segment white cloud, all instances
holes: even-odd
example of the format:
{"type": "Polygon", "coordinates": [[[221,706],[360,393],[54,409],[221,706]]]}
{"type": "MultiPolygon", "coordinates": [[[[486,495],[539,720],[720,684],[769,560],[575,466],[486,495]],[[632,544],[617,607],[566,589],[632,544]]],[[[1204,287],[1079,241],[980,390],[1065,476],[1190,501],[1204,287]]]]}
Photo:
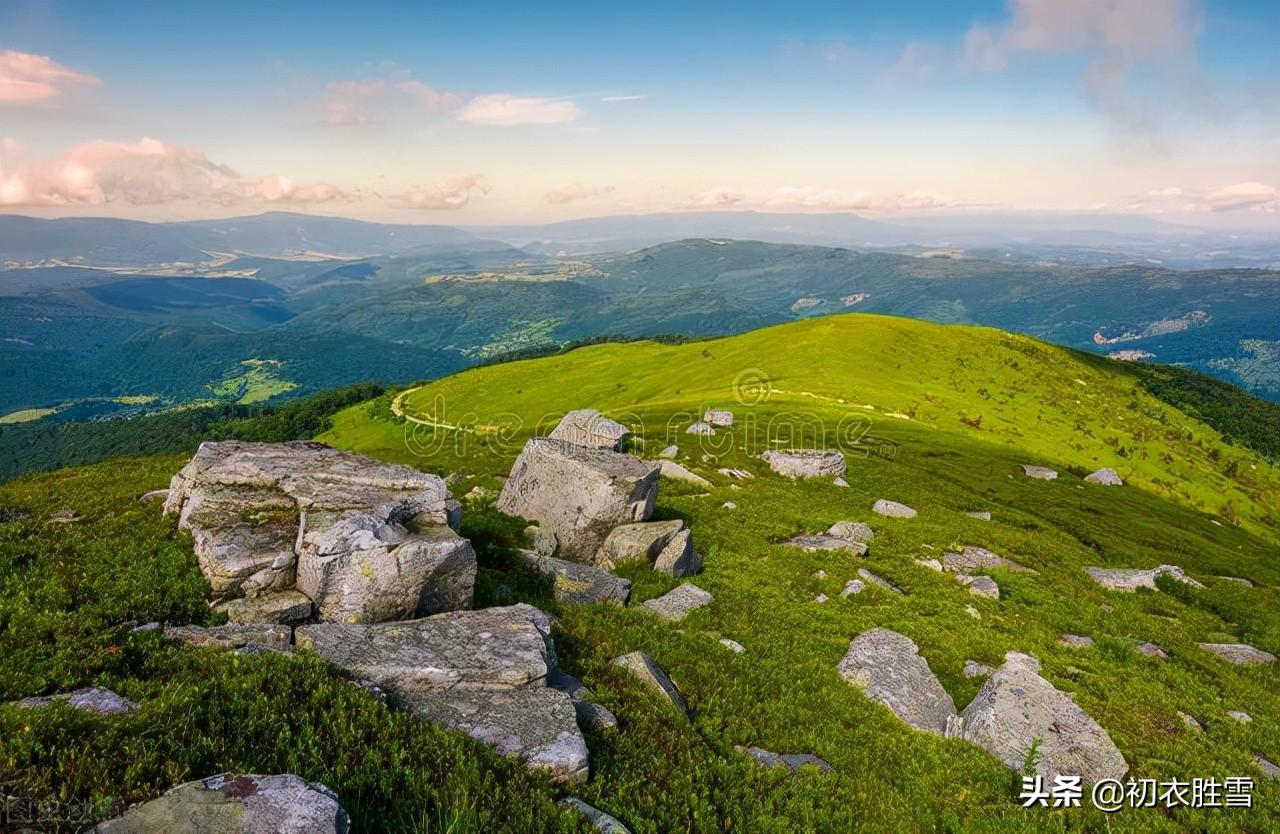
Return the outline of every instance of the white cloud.
{"type": "Polygon", "coordinates": [[[1143,207],[1158,211],[1177,211],[1207,213],[1241,211],[1280,212],[1280,191],[1274,186],[1255,181],[1246,181],[1209,188],[1189,189],[1170,187],[1153,190],[1146,193],[1143,207]]]}
{"type": "Polygon", "coordinates": [[[384,196],[385,202],[394,208],[432,210],[454,210],[466,207],[476,194],[481,195],[487,194],[490,189],[482,175],[465,175],[451,178],[439,184],[411,186],[404,191],[384,196]]]}
{"type": "Polygon", "coordinates": [[[599,101],[612,103],[621,102],[627,102],[644,100],[650,97],[646,94],[631,94],[627,95],[610,95],[601,97],[599,101]]]}
{"type": "Polygon", "coordinates": [[[726,208],[742,203],[746,198],[745,194],[737,190],[725,188],[721,188],[697,192],[678,204],[677,208],[706,209],[726,208]]]}
{"type": "Polygon", "coordinates": [[[580,119],[583,114],[576,104],[566,99],[517,97],[505,94],[495,94],[473,97],[458,113],[459,120],[475,124],[500,126],[566,123],[580,119]]]}
{"type": "Polygon", "coordinates": [[[66,68],[48,57],[11,50],[0,51],[0,103],[26,103],[56,98],[64,94],[69,87],[95,85],[102,83],[98,78],[66,68]]]}
{"type": "Polygon", "coordinates": [[[826,211],[863,211],[884,212],[955,207],[960,204],[952,198],[928,192],[917,192],[880,195],[865,190],[853,190],[825,189],[810,187],[785,186],[775,189],[763,202],[766,207],[826,211]]]}
{"type": "Polygon", "coordinates": [[[296,184],[280,175],[247,180],[225,165],[215,163],[199,150],[177,148],[150,137],[131,144],[97,141],[82,144],[53,159],[29,161],[24,158],[20,146],[10,140],[0,143],[0,205],[53,206],[121,202],[140,205],[192,200],[225,204],[240,202],[291,203],[316,203],[352,198],[351,193],[325,183],[296,184]]]}
{"type": "Polygon", "coordinates": [[[545,193],[544,198],[548,203],[557,204],[566,204],[577,201],[589,199],[612,193],[616,190],[613,185],[595,186],[585,186],[576,182],[557,187],[545,193]]]}
{"type": "Polygon", "coordinates": [[[440,91],[414,78],[406,71],[399,71],[386,78],[355,80],[335,80],[326,84],[325,121],[333,125],[362,124],[376,120],[376,113],[410,100],[426,108],[438,108],[456,105],[460,100],[456,94],[440,91]]]}
{"type": "Polygon", "coordinates": [[[917,41],[912,41],[905,44],[896,61],[881,76],[882,81],[892,85],[897,85],[930,80],[937,76],[940,52],[936,46],[917,41]]]}

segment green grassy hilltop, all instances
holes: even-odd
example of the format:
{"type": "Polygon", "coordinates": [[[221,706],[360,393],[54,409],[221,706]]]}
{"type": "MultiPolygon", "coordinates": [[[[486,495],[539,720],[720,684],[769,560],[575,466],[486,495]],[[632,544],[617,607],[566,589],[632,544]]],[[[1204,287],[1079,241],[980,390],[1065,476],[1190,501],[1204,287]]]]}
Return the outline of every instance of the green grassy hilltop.
{"type": "MultiPolygon", "coordinates": [[[[476,606],[528,601],[555,614],[558,660],[620,718],[617,730],[587,733],[593,778],[574,793],[640,832],[1271,831],[1280,828],[1280,783],[1264,779],[1252,756],[1280,762],[1280,680],[1275,666],[1234,667],[1195,644],[1239,641],[1280,654],[1280,470],[1259,451],[1223,439],[1206,400],[1193,418],[1126,366],[991,329],[852,314],[813,319],[706,342],[602,344],[539,359],[481,367],[341,410],[320,440],[443,475],[466,504],[463,529],[480,554],[476,606]],[[631,426],[644,457],[675,443],[679,462],[711,482],[710,488],[663,478],[656,517],[686,519],[706,570],[691,581],[713,594],[713,603],[670,625],[635,606],[681,582],[635,565],[618,571],[635,583],[629,607],[561,605],[516,556],[524,524],[493,512],[492,501],[522,444],[571,409],[592,407],[631,426]],[[1157,810],[1020,809],[1013,774],[974,745],[913,730],[835,673],[852,637],[878,626],[910,636],[959,708],[970,702],[983,682],[962,674],[967,659],[995,666],[1010,649],[1035,654],[1045,677],[1106,728],[1138,778],[1254,777],[1253,809],[1157,810]],[[1001,599],[972,597],[954,578],[915,563],[965,545],[980,545],[1036,569],[1037,574],[992,570],[1001,599]],[[755,456],[770,447],[840,446],[848,463],[847,486],[777,477],[755,456]],[[1152,567],[1181,565],[1204,589],[1161,581],[1159,592],[1111,593],[1087,577],[1086,566],[1152,567]],[[670,673],[692,708],[686,721],[608,661],[635,648],[645,650],[670,673]],[[866,520],[877,532],[867,557],[801,550],[781,543],[797,533],[819,533],[838,520],[866,520]],[[760,769],[734,745],[819,754],[833,771],[760,769]],[[732,409],[737,422],[709,438],[683,432],[707,407],[732,409]],[[893,581],[903,596],[874,587],[846,599],[839,592],[861,567],[893,581]],[[870,508],[881,497],[917,508],[914,519],[881,519],[870,508]],[[1112,466],[1126,487],[1084,484],[1084,474],[1112,466]],[[1050,483],[1023,477],[1021,463],[1051,466],[1062,474],[1050,483]],[[1091,636],[1090,649],[1059,645],[1063,633],[1091,636]],[[1146,640],[1164,647],[1163,661],[1135,651],[1146,640]],[[755,477],[731,480],[722,467],[744,468],[755,477]],[[1195,716],[1204,731],[1190,729],[1178,713],[1195,716]],[[1228,710],[1248,711],[1251,724],[1228,717],[1228,710]],[[732,654],[721,637],[746,647],[732,654]]],[[[137,495],[165,485],[183,458],[126,458],[0,484],[0,590],[0,701],[98,683],[143,704],[127,718],[86,717],[61,707],[35,712],[0,706],[0,791],[106,804],[148,798],[181,781],[223,770],[294,772],[335,789],[360,831],[451,832],[587,831],[582,821],[553,804],[566,793],[476,744],[385,708],[310,655],[248,657],[167,647],[154,635],[127,633],[136,622],[210,622],[206,587],[186,539],[137,495]]]]}

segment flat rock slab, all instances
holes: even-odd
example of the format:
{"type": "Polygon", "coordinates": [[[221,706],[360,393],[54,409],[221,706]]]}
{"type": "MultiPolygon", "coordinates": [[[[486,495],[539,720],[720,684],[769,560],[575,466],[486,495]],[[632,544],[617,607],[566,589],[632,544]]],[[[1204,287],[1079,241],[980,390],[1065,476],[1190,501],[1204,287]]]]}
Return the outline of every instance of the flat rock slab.
{"type": "Polygon", "coordinates": [[[136,703],[109,690],[93,687],[87,687],[70,692],[47,696],[30,697],[18,701],[16,705],[22,708],[42,708],[58,703],[65,703],[73,709],[104,715],[128,714],[139,709],[136,703]]]}
{"type": "Polygon", "coordinates": [[[728,427],[733,425],[734,421],[734,415],[732,411],[726,410],[707,410],[704,414],[703,421],[715,427],[728,427]]]}
{"type": "Polygon", "coordinates": [[[230,623],[237,624],[292,624],[306,619],[312,614],[313,606],[311,598],[299,591],[293,590],[261,595],[252,599],[244,598],[237,598],[215,606],[215,610],[226,614],[230,623]]]}
{"type": "Polygon", "coordinates": [[[1104,468],[1096,471],[1085,477],[1084,481],[1091,484],[1111,486],[1122,486],[1124,482],[1113,468],[1104,468]]]}
{"type": "Polygon", "coordinates": [[[919,653],[916,644],[904,635],[885,629],[874,629],[860,635],[851,642],[849,650],[838,666],[839,676],[863,690],[868,697],[887,706],[905,722],[918,729],[944,734],[956,711],[953,700],[941,685],[919,653]]]}
{"type": "Polygon", "coordinates": [[[588,750],[577,724],[577,711],[569,694],[546,686],[523,686],[512,689],[454,689],[446,691],[394,691],[390,699],[418,717],[449,729],[458,730],[506,755],[519,756],[530,768],[548,770],[554,781],[573,784],[587,781],[589,773],[588,750]]]}
{"type": "Polygon", "coordinates": [[[873,505],[872,510],[878,514],[886,517],[897,518],[913,518],[917,516],[917,510],[899,502],[883,499],[878,499],[873,505]]]}
{"type": "Polygon", "coordinates": [[[1221,657],[1231,663],[1239,665],[1256,665],[1268,663],[1276,660],[1276,656],[1270,653],[1243,643],[1198,643],[1200,647],[1221,657]]]}
{"type": "Polygon", "coordinates": [[[683,697],[665,672],[647,653],[637,650],[613,659],[612,664],[625,669],[635,676],[645,685],[659,694],[683,713],[688,713],[688,707],[683,697]]]}
{"type": "Polygon", "coordinates": [[[1156,577],[1164,575],[1169,576],[1176,580],[1198,588],[1204,588],[1203,584],[1187,576],[1182,568],[1172,565],[1161,565],[1151,569],[1136,569],[1089,567],[1085,569],[1095,581],[1111,590],[1132,591],[1142,588],[1157,590],[1156,577]]]}
{"type": "Polygon", "coordinates": [[[685,583],[659,597],[647,600],[638,606],[655,613],[664,620],[673,621],[681,620],[691,612],[712,602],[712,594],[690,583],[685,583]]]}
{"type": "Polygon", "coordinates": [[[772,450],[764,452],[761,457],[774,472],[792,478],[834,477],[843,475],[846,469],[845,457],[837,450],[816,450],[794,449],[792,450],[772,450]]]}
{"type": "Polygon", "coordinates": [[[864,568],[859,568],[857,572],[859,577],[868,583],[873,584],[885,590],[898,595],[903,595],[904,593],[902,589],[894,583],[887,579],[864,568]]]}
{"type": "Polygon", "coordinates": [[[619,525],[610,532],[595,555],[595,564],[605,569],[612,569],[618,565],[635,562],[653,563],[674,536],[684,528],[684,521],[676,520],[642,522],[619,525]]]}
{"type": "Polygon", "coordinates": [[[594,829],[604,834],[631,834],[630,830],[618,820],[612,816],[598,809],[575,797],[569,797],[560,800],[559,804],[575,811],[589,821],[594,829]]]}
{"type": "Polygon", "coordinates": [[[1059,644],[1069,648],[1090,648],[1094,646],[1094,639],[1088,636],[1073,634],[1062,634],[1059,639],[1059,644]]]}
{"type": "Polygon", "coordinates": [[[618,450],[631,435],[630,431],[623,425],[602,415],[596,409],[580,409],[567,413],[550,433],[549,438],[590,448],[618,450]]]}
{"type": "Polygon", "coordinates": [[[1027,477],[1040,480],[1055,480],[1058,476],[1058,472],[1050,468],[1041,466],[1024,464],[1022,467],[1024,473],[1027,477]]]}
{"type": "Polygon", "coordinates": [[[547,438],[534,438],[528,441],[515,463],[495,506],[501,512],[534,520],[555,534],[559,544],[558,556],[576,561],[591,562],[611,531],[619,525],[647,520],[652,513],[659,482],[659,464],[603,449],[591,449],[547,438]]]}
{"type": "Polygon", "coordinates": [[[966,586],[971,595],[994,599],[1000,599],[1000,590],[998,584],[991,577],[983,575],[956,574],[956,580],[966,586]]]}
{"type": "Polygon", "coordinates": [[[875,535],[873,529],[867,524],[863,522],[847,521],[838,521],[827,530],[826,535],[868,545],[873,541],[875,535]]]}
{"type": "Polygon", "coordinates": [[[693,472],[681,464],[671,460],[660,460],[659,468],[663,477],[690,483],[703,488],[712,488],[712,483],[705,478],[693,472]]]}
{"type": "Polygon", "coordinates": [[[446,613],[411,621],[376,624],[319,623],[298,628],[297,645],[320,654],[349,676],[356,677],[401,694],[418,691],[441,691],[456,688],[493,689],[521,687],[544,679],[555,662],[548,646],[549,618],[537,609],[523,603],[510,606],[446,613]]]}
{"type": "Polygon", "coordinates": [[[207,647],[251,653],[262,651],[290,652],[292,640],[292,630],[289,626],[274,624],[229,624],[218,626],[204,627],[191,625],[164,627],[163,634],[165,638],[191,647],[207,647]]]}
{"type": "Polygon", "coordinates": [[[944,570],[961,572],[995,568],[1002,568],[1014,571],[1034,573],[1033,570],[981,547],[973,546],[965,546],[961,552],[944,552],[942,562],[944,570]]]}
{"type": "Polygon", "coordinates": [[[830,764],[820,757],[810,753],[794,753],[780,754],[755,746],[746,747],[739,745],[734,749],[749,756],[764,768],[783,767],[793,772],[798,771],[805,767],[812,767],[822,772],[829,772],[833,769],[830,764]]]}
{"type": "Polygon", "coordinates": [[[618,577],[598,567],[551,557],[540,556],[532,551],[525,551],[522,555],[531,567],[552,578],[553,595],[558,601],[577,604],[606,603],[626,604],[631,592],[631,581],[618,577]]]}
{"type": "Polygon", "coordinates": [[[100,823],[91,830],[96,834],[346,834],[350,826],[348,817],[332,791],[318,783],[308,783],[294,775],[238,775],[224,774],[177,786],[155,800],[133,807],[117,818],[100,823]]]}
{"type": "Polygon", "coordinates": [[[1027,655],[1010,651],[1001,667],[995,671],[963,713],[949,735],[958,735],[986,750],[1016,772],[1023,769],[1027,752],[1038,738],[1036,772],[1049,780],[1059,775],[1080,775],[1087,784],[1106,778],[1121,779],[1128,770],[1128,765],[1108,734],[1070,698],[1039,676],[1039,662],[1027,655]]]}
{"type": "Polygon", "coordinates": [[[811,552],[819,550],[844,550],[859,556],[865,555],[867,551],[867,544],[860,542],[828,535],[816,535],[802,534],[791,538],[785,543],[811,552]]]}

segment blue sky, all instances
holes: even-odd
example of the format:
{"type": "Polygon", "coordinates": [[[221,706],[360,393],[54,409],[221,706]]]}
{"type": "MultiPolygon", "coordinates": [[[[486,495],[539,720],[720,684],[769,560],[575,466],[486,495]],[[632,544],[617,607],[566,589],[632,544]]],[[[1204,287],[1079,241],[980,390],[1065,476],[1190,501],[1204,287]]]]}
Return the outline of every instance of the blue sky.
{"type": "Polygon", "coordinates": [[[1275,213],[1280,182],[1280,62],[1275,58],[1280,12],[1275,3],[1174,0],[1011,0],[1007,2],[650,4],[624,9],[602,4],[423,4],[221,3],[36,3],[12,0],[0,8],[0,210],[49,215],[98,214],[151,218],[212,216],[277,208],[419,222],[537,221],[595,214],[706,208],[890,213],[1019,209],[1122,211],[1186,215],[1275,213]]]}

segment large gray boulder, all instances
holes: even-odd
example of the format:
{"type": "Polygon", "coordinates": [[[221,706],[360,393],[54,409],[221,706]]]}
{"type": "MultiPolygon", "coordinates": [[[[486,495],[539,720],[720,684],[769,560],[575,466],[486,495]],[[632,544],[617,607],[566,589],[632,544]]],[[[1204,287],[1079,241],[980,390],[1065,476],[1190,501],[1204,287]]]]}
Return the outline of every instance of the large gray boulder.
{"type": "Polygon", "coordinates": [[[1276,660],[1276,655],[1243,643],[1198,643],[1200,647],[1234,664],[1241,665],[1258,665],[1268,663],[1276,660]]]}
{"type": "Polygon", "coordinates": [[[702,568],[701,558],[694,549],[690,531],[686,528],[677,532],[658,555],[653,564],[653,570],[679,578],[691,576],[701,572],[702,568]]]}
{"type": "Polygon", "coordinates": [[[657,464],[607,450],[587,448],[548,438],[534,438],[528,441],[515,463],[495,506],[501,512],[534,520],[555,534],[559,543],[558,556],[576,561],[591,562],[611,531],[619,525],[647,520],[652,513],[658,487],[659,469],[657,464]]]}
{"type": "Polygon", "coordinates": [[[919,654],[915,643],[904,635],[885,629],[874,629],[856,637],[838,667],[841,677],[862,689],[869,697],[886,705],[905,722],[918,729],[944,734],[956,713],[954,702],[931,671],[927,663],[919,654]]]}
{"type": "Polygon", "coordinates": [[[308,783],[293,774],[269,775],[238,775],[224,774],[179,785],[155,800],[133,807],[117,818],[100,823],[91,830],[96,834],[346,834],[349,830],[349,819],[332,791],[318,783],[308,783]]]}
{"type": "Polygon", "coordinates": [[[845,457],[837,450],[793,449],[791,450],[770,450],[763,453],[761,457],[776,473],[792,478],[834,477],[843,475],[846,469],[845,457]]]}
{"type": "Polygon", "coordinates": [[[274,444],[227,441],[204,443],[172,481],[164,511],[178,515],[180,529],[191,530],[200,567],[219,598],[254,597],[296,588],[311,598],[320,619],[372,621],[416,616],[471,605],[476,560],[469,544],[448,529],[447,491],[441,478],[308,441],[274,444]]]}
{"type": "Polygon", "coordinates": [[[555,781],[580,782],[588,777],[588,753],[577,722],[572,696],[548,685],[548,676],[557,671],[548,615],[524,603],[517,605],[471,611],[449,612],[411,621],[374,624],[319,623],[297,629],[297,647],[316,651],[347,675],[386,690],[389,699],[423,719],[465,733],[507,755],[518,755],[532,768],[548,770],[555,781]]]}
{"type": "Polygon", "coordinates": [[[1126,761],[1107,733],[1070,698],[1039,676],[1039,663],[1028,655],[1012,651],[1006,655],[1005,663],[990,676],[974,699],[964,711],[951,734],[960,736],[986,750],[1015,771],[1022,770],[1033,744],[1037,743],[1035,771],[1050,780],[1059,775],[1079,775],[1089,784],[1105,778],[1121,779],[1129,769],[1126,761]]]}
{"type": "Polygon", "coordinates": [[[596,409],[580,409],[567,413],[549,434],[550,438],[590,448],[614,450],[618,450],[626,439],[630,438],[630,431],[623,425],[602,415],[596,409]]]}
{"type": "Polygon", "coordinates": [[[1086,568],[1087,573],[1098,583],[1111,590],[1128,591],[1136,591],[1139,587],[1157,591],[1156,577],[1165,575],[1196,588],[1204,588],[1203,584],[1187,576],[1182,568],[1172,565],[1161,565],[1151,569],[1135,569],[1090,567],[1086,568]]]}

